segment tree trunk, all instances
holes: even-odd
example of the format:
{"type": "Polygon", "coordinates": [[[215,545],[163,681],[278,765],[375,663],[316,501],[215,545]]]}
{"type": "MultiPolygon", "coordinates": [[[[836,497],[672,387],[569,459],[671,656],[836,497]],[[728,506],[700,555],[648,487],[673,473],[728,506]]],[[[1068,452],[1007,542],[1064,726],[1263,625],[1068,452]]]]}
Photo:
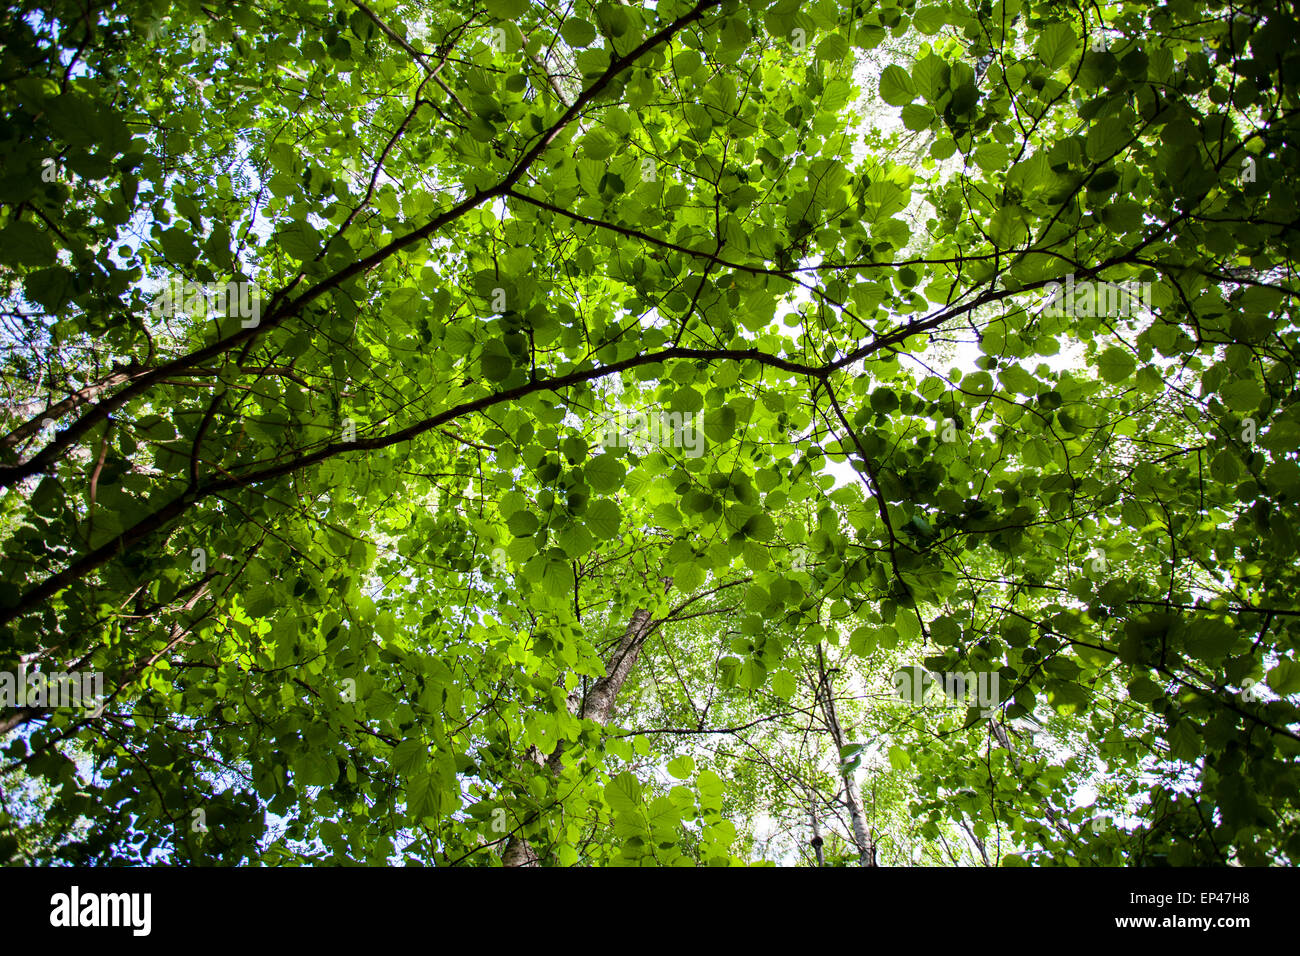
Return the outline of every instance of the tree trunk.
{"type": "Polygon", "coordinates": [[[824,867],[825,864],[823,846],[823,839],[821,835],[818,821],[816,805],[814,801],[811,814],[812,832],[812,838],[810,842],[814,850],[817,867],[824,867]]]}
{"type": "MultiPolygon", "coordinates": [[[[593,684],[582,703],[579,716],[603,725],[608,723],[618,694],[637,660],[642,647],[651,632],[653,623],[649,611],[640,608],[632,616],[607,666],[607,674],[593,684]]],[[[538,866],[538,855],[524,839],[512,835],[502,855],[502,865],[506,867],[538,866]]],[[[563,744],[558,744],[545,763],[553,773],[559,773],[562,767],[563,744]]],[[[671,579],[666,579],[666,585],[671,586],[671,579]]]]}
{"type": "Polygon", "coordinates": [[[818,693],[826,720],[836,747],[836,758],[841,768],[840,773],[845,789],[845,801],[850,817],[861,866],[876,866],[875,847],[867,826],[863,809],[851,771],[843,767],[843,761],[840,755],[845,744],[844,736],[835,711],[833,695],[825,668],[822,646],[818,644],[817,651],[819,674],[819,684],[818,693]]]}

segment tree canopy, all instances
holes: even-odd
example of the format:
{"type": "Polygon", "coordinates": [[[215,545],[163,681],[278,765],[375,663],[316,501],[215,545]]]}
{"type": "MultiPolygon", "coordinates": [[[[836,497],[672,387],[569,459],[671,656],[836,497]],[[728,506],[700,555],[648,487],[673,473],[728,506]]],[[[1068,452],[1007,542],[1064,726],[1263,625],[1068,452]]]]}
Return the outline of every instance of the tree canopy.
{"type": "Polygon", "coordinates": [[[1300,252],[1297,15],[1285,4],[718,0],[445,3],[441,0],[54,0],[12,4],[0,16],[0,543],[0,671],[15,679],[0,715],[0,859],[41,863],[536,865],[1290,864],[1300,859],[1300,413],[1294,259],[1300,252]],[[97,706],[68,706],[29,692],[75,672],[103,680],[97,706]]]}

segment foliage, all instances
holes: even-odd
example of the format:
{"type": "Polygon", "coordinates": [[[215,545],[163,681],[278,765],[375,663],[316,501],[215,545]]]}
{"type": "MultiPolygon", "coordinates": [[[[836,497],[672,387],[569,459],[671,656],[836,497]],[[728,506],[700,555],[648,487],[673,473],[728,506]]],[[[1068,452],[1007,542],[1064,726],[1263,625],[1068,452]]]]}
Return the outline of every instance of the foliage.
{"type": "Polygon", "coordinates": [[[91,670],[106,678],[104,710],[5,710],[5,792],[39,792],[40,835],[7,810],[3,854],[40,862],[497,864],[511,844],[552,865],[812,863],[815,826],[827,862],[1132,864],[1293,863],[1300,856],[1297,325],[1297,59],[1294,12],[1274,4],[1115,4],[662,0],[653,5],[381,0],[142,0],[93,6],[53,0],[0,13],[0,268],[5,280],[0,477],[0,669],[91,670]],[[908,667],[999,676],[992,706],[916,706],[897,699],[893,674],[908,667]],[[613,426],[641,415],[653,441],[612,442],[613,426]],[[186,291],[201,285],[233,293],[212,310],[186,291]],[[596,689],[616,693],[608,720],[590,715],[596,689]],[[868,848],[852,829],[855,804],[872,830],[868,848]]]}

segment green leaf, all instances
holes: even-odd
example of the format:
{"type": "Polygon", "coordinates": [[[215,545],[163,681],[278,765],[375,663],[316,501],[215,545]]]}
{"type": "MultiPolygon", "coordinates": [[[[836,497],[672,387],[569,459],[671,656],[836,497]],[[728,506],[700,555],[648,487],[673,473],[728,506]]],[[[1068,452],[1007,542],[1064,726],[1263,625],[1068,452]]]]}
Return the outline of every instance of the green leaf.
{"type": "Polygon", "coordinates": [[[569,16],[561,30],[561,35],[570,46],[585,47],[591,44],[596,39],[597,33],[595,26],[583,19],[569,16]]]}
{"type": "Polygon", "coordinates": [[[542,578],[542,583],[548,595],[553,598],[566,598],[573,594],[575,579],[572,567],[568,561],[555,559],[546,561],[543,569],[542,578]]]}
{"type": "Polygon", "coordinates": [[[850,52],[848,41],[841,35],[837,33],[830,33],[817,43],[815,54],[815,59],[819,61],[834,62],[839,62],[847,58],[850,52]]]}
{"type": "Polygon", "coordinates": [[[622,814],[635,812],[639,808],[642,798],[642,789],[638,780],[630,773],[625,771],[612,778],[605,788],[605,798],[610,807],[617,813],[622,814]]]}
{"type": "Polygon", "coordinates": [[[314,258],[320,250],[321,236],[312,225],[303,221],[296,221],[281,230],[277,235],[280,246],[287,254],[300,261],[307,261],[314,258]]]}
{"type": "Polygon", "coordinates": [[[796,675],[788,671],[781,670],[771,674],[771,682],[772,692],[782,700],[789,701],[793,699],[798,689],[798,683],[796,675]]]}
{"type": "Polygon", "coordinates": [[[395,772],[401,776],[408,779],[425,770],[428,762],[428,747],[423,741],[413,738],[407,738],[395,746],[390,754],[389,761],[395,772]]]}
{"type": "Polygon", "coordinates": [[[737,422],[737,416],[735,410],[728,405],[705,412],[703,423],[705,436],[710,442],[721,445],[729,442],[734,435],[737,422]]]}
{"type": "Polygon", "coordinates": [[[888,414],[894,412],[901,406],[897,394],[891,389],[883,387],[873,390],[870,397],[870,404],[873,411],[882,414],[888,414]]]}
{"type": "Polygon", "coordinates": [[[0,231],[0,264],[9,265],[47,266],[55,262],[55,249],[48,233],[29,222],[20,220],[12,222],[0,231]]]}
{"type": "Polygon", "coordinates": [[[1055,70],[1065,65],[1071,58],[1078,44],[1078,38],[1071,24],[1067,22],[1059,22],[1050,25],[1041,31],[1035,44],[1035,53],[1049,70],[1055,70]]]}
{"type": "Polygon", "coordinates": [[[173,263],[183,265],[194,261],[198,254],[198,248],[192,236],[182,228],[173,228],[164,231],[161,235],[160,242],[164,255],[173,263]]]}
{"type": "Polygon", "coordinates": [[[482,374],[485,379],[492,382],[501,382],[508,378],[514,369],[514,361],[501,340],[492,339],[485,345],[479,361],[482,374]]]}
{"type": "Polygon", "coordinates": [[[331,753],[313,750],[309,750],[294,757],[292,765],[295,777],[300,786],[331,786],[338,778],[338,763],[331,753]]]}
{"type": "Polygon", "coordinates": [[[913,67],[912,76],[915,90],[927,100],[932,103],[936,102],[948,87],[950,75],[950,68],[948,62],[932,53],[917,60],[913,67]]]}
{"type": "Polygon", "coordinates": [[[48,106],[47,121],[56,134],[73,146],[89,146],[104,139],[108,132],[102,107],[88,96],[70,91],[50,100],[48,106]]]}
{"type": "Polygon", "coordinates": [[[622,522],[622,514],[618,506],[612,499],[606,498],[593,500],[584,517],[585,523],[595,537],[600,540],[608,540],[618,537],[622,522]]]}
{"type": "Polygon", "coordinates": [[[947,615],[933,620],[930,625],[930,636],[935,643],[941,646],[951,646],[956,644],[960,641],[962,633],[961,626],[952,618],[947,615]]]}
{"type": "Polygon", "coordinates": [[[1266,682],[1269,688],[1279,695],[1288,696],[1300,693],[1300,662],[1284,659],[1267,672],[1266,682]]]}
{"type": "Polygon", "coordinates": [[[71,297],[74,281],[72,273],[61,265],[28,274],[23,283],[28,298],[36,302],[50,312],[58,312],[71,297]]]}
{"type": "Polygon", "coordinates": [[[1107,382],[1114,384],[1128,382],[1132,378],[1136,368],[1136,362],[1130,352],[1117,346],[1113,346],[1106,349],[1099,358],[1097,365],[1102,378],[1107,382]]]}
{"type": "Polygon", "coordinates": [[[1185,646],[1191,655],[1202,660],[1215,661],[1221,660],[1228,655],[1237,637],[1237,631],[1224,622],[1201,616],[1187,623],[1182,630],[1185,646]]]}
{"type": "Polygon", "coordinates": [[[595,456],[588,460],[583,472],[587,483],[593,491],[602,492],[612,491],[620,487],[626,476],[626,469],[620,461],[611,454],[607,453],[595,456]]]}
{"type": "Polygon", "coordinates": [[[880,97],[887,103],[894,106],[903,106],[911,103],[917,94],[912,78],[902,67],[892,64],[882,71],[879,82],[880,97]]]}
{"type": "Polygon", "coordinates": [[[528,0],[485,0],[485,8],[490,17],[500,20],[512,21],[521,17],[528,11],[529,5],[528,0]]]}
{"type": "Polygon", "coordinates": [[[1194,760],[1201,755],[1202,743],[1201,736],[1189,719],[1182,719],[1177,722],[1168,736],[1171,751],[1174,756],[1184,760],[1194,760]]]}
{"type": "Polygon", "coordinates": [[[535,533],[540,524],[539,517],[529,510],[521,510],[513,513],[507,518],[507,525],[513,535],[520,537],[530,536],[535,533]]]}
{"type": "Polygon", "coordinates": [[[850,637],[850,650],[856,655],[865,655],[869,653],[875,648],[878,639],[875,629],[867,626],[861,626],[853,631],[850,637]]]}
{"type": "Polygon", "coordinates": [[[1254,379],[1246,378],[1234,382],[1222,389],[1220,393],[1225,405],[1234,411],[1240,413],[1253,411],[1259,407],[1265,396],[1263,389],[1254,379]]]}
{"type": "Polygon", "coordinates": [[[694,759],[688,755],[682,755],[675,758],[668,763],[668,772],[677,779],[682,780],[688,779],[694,771],[694,759]]]}
{"type": "Polygon", "coordinates": [[[901,117],[904,125],[907,129],[918,132],[928,129],[937,116],[932,109],[916,104],[908,104],[902,108],[901,117]]]}

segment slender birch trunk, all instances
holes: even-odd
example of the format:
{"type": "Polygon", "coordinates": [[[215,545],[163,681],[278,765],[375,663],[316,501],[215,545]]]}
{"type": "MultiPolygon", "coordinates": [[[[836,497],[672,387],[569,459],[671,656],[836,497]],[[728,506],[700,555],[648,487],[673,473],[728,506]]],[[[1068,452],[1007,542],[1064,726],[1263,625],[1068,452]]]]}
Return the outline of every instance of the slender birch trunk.
{"type": "MultiPolygon", "coordinates": [[[[609,722],[617,696],[636,662],[643,646],[652,629],[652,618],[647,610],[641,609],[634,612],[607,665],[607,673],[593,685],[582,702],[579,716],[603,725],[609,722]]],[[[502,855],[502,865],[506,867],[537,866],[539,862],[537,855],[526,840],[511,836],[502,855]]],[[[560,773],[564,745],[560,744],[545,762],[553,773],[560,773]]]]}
{"type": "Polygon", "coordinates": [[[836,758],[841,766],[840,774],[845,790],[845,801],[850,817],[861,866],[876,866],[875,847],[867,826],[861,801],[851,771],[843,767],[843,763],[839,756],[845,744],[844,736],[835,711],[833,694],[826,671],[822,647],[818,643],[817,652],[819,675],[818,696],[836,748],[836,758]]]}

